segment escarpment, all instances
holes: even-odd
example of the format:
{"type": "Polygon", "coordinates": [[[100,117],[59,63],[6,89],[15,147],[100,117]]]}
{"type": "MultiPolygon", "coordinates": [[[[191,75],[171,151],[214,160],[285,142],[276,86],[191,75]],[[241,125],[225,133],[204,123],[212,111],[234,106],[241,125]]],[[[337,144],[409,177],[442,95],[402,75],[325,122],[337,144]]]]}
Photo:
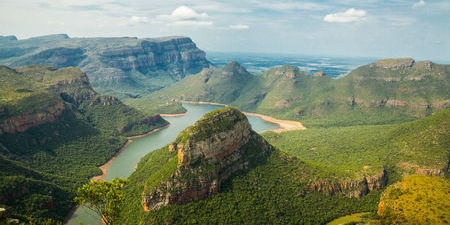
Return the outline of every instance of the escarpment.
{"type": "Polygon", "coordinates": [[[385,187],[387,183],[387,174],[384,169],[379,172],[370,176],[364,176],[359,179],[343,181],[316,181],[312,182],[310,186],[311,190],[321,192],[330,195],[341,195],[349,197],[354,197],[359,198],[367,194],[371,191],[381,189],[385,187]]]}
{"type": "Polygon", "coordinates": [[[49,66],[34,65],[34,66],[23,67],[15,70],[5,67],[0,67],[0,78],[2,82],[2,90],[0,94],[0,134],[13,134],[26,132],[30,129],[41,125],[59,122],[63,123],[63,117],[69,115],[78,115],[76,119],[80,120],[85,119],[95,127],[109,130],[116,130],[120,133],[128,132],[134,129],[134,134],[144,133],[150,130],[153,125],[163,125],[166,123],[159,115],[151,116],[146,116],[134,109],[124,105],[120,100],[112,96],[105,96],[97,94],[93,89],[86,74],[77,68],[71,67],[59,69],[49,66]],[[118,118],[116,121],[105,121],[105,117],[118,118]]]}
{"type": "Polygon", "coordinates": [[[141,39],[133,37],[103,38],[71,38],[66,35],[52,35],[21,40],[10,37],[0,37],[0,64],[17,67],[39,64],[51,65],[58,68],[73,66],[83,70],[87,75],[93,86],[98,92],[112,94],[118,97],[124,97],[137,96],[141,94],[147,94],[151,91],[157,90],[169,85],[183,78],[188,75],[198,73],[203,69],[213,66],[206,58],[206,53],[198,48],[190,38],[177,36],[157,38],[145,38],[141,39]]]}
{"type": "Polygon", "coordinates": [[[235,108],[227,107],[212,112],[205,115],[192,126],[187,128],[181,132],[175,141],[168,147],[167,151],[177,151],[177,165],[175,170],[168,178],[163,180],[160,184],[152,188],[145,186],[142,195],[142,204],[145,211],[152,210],[156,210],[163,206],[171,204],[181,204],[202,199],[210,195],[216,194],[220,191],[221,183],[237,172],[248,168],[250,158],[256,156],[265,156],[272,150],[272,146],[266,142],[263,138],[253,131],[246,117],[235,108]]]}

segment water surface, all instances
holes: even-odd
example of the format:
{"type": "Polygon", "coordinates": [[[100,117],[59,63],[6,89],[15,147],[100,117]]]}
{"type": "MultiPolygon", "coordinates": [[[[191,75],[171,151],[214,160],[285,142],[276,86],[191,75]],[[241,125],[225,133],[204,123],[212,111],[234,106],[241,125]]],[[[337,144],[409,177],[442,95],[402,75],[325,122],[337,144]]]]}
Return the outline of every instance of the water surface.
{"type": "MultiPolygon", "coordinates": [[[[152,151],[162,147],[173,141],[182,130],[191,125],[207,112],[223,107],[224,106],[193,104],[183,103],[183,105],[188,111],[188,115],[177,117],[163,117],[171,124],[168,127],[141,138],[135,139],[124,149],[110,165],[105,180],[111,180],[117,177],[126,178],[133,172],[136,165],[142,157],[152,151]]],[[[80,221],[85,225],[100,225],[100,219],[94,212],[84,207],[82,207],[77,209],[67,224],[72,225],[77,225],[80,221]]],[[[260,132],[279,128],[278,125],[261,119],[261,118],[253,116],[247,116],[254,131],[260,132]]]]}

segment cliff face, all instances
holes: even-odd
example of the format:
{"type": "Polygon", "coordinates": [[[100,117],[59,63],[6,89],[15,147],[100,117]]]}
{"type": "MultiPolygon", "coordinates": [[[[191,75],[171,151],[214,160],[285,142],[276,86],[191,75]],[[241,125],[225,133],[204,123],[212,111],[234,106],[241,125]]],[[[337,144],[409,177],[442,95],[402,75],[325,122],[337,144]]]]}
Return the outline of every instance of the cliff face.
{"type": "Polygon", "coordinates": [[[149,40],[142,40],[135,46],[120,46],[107,49],[100,53],[102,61],[109,66],[123,70],[137,70],[143,73],[147,73],[151,71],[164,70],[178,77],[179,79],[184,77],[187,74],[195,73],[199,72],[201,68],[209,67],[209,63],[205,60],[206,53],[197,48],[190,38],[181,38],[175,38],[160,42],[156,42],[149,40]]]}
{"type": "Polygon", "coordinates": [[[137,126],[144,130],[141,132],[149,131],[151,126],[164,125],[165,121],[159,116],[145,116],[135,110],[125,105],[115,97],[98,95],[92,88],[88,78],[85,73],[78,69],[73,67],[58,69],[47,66],[30,66],[13,70],[6,67],[0,68],[0,77],[3,82],[1,86],[4,91],[0,92],[0,97],[3,101],[0,104],[0,134],[13,134],[25,132],[31,128],[48,123],[58,122],[65,111],[73,115],[80,114],[87,118],[89,122],[94,124],[94,126],[112,131],[116,130],[122,133],[128,132],[137,126]],[[105,121],[106,117],[116,118],[114,121],[105,121]]]}
{"type": "Polygon", "coordinates": [[[38,126],[42,124],[54,122],[62,115],[65,110],[67,110],[67,106],[61,101],[52,106],[45,108],[40,112],[24,114],[11,117],[0,121],[0,135],[6,133],[13,134],[27,131],[30,128],[38,126]]]}
{"type": "Polygon", "coordinates": [[[206,54],[196,46],[194,42],[188,37],[178,37],[152,38],[141,39],[129,37],[117,38],[70,38],[66,35],[52,35],[48,36],[19,40],[6,37],[0,40],[0,64],[16,67],[35,64],[45,64],[59,67],[75,66],[86,72],[93,86],[100,92],[116,93],[121,96],[129,94],[145,94],[154,89],[159,89],[185,77],[190,74],[198,73],[204,68],[212,66],[205,58],[206,54]]]}
{"type": "Polygon", "coordinates": [[[387,182],[387,174],[384,169],[378,173],[371,176],[366,176],[360,179],[347,181],[334,182],[324,181],[320,181],[312,182],[310,186],[311,190],[316,191],[322,192],[331,195],[343,195],[349,197],[354,197],[359,198],[367,194],[371,191],[380,189],[385,187],[387,182]]]}
{"type": "Polygon", "coordinates": [[[177,139],[169,146],[169,151],[177,151],[178,158],[177,169],[169,178],[165,180],[158,186],[150,190],[144,190],[142,197],[142,203],[144,210],[156,210],[163,206],[171,204],[180,204],[202,199],[210,195],[215,194],[220,190],[221,183],[238,171],[248,169],[249,159],[249,155],[257,155],[264,156],[273,148],[263,138],[253,131],[246,117],[240,112],[233,108],[227,107],[206,115],[192,126],[181,132],[177,139]],[[250,145],[259,147],[258,151],[249,151],[250,145]]]}

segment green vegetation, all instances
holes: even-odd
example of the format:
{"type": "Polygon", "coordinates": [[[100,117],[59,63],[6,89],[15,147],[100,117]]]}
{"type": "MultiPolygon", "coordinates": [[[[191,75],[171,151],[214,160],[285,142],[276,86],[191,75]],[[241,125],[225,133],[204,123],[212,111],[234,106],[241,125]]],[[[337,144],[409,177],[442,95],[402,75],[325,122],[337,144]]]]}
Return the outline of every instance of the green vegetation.
{"type": "Polygon", "coordinates": [[[297,67],[287,65],[270,69],[259,76],[252,76],[233,62],[224,67],[213,71],[203,72],[187,78],[174,85],[151,94],[148,99],[166,100],[171,99],[218,102],[235,106],[244,111],[261,113],[279,118],[301,121],[308,127],[324,127],[358,125],[373,125],[399,123],[413,120],[443,109],[449,106],[450,92],[449,88],[450,72],[450,66],[437,64],[427,61],[395,67],[399,64],[405,64],[405,59],[388,59],[357,68],[345,77],[334,79],[327,77],[315,77],[300,71],[297,67]]]}
{"type": "Polygon", "coordinates": [[[366,224],[371,222],[375,222],[373,219],[369,218],[370,214],[371,213],[358,213],[350,215],[342,217],[341,217],[332,221],[326,224],[329,225],[351,225],[351,224],[355,225],[362,224],[366,224]]]}
{"type": "Polygon", "coordinates": [[[168,123],[159,116],[147,116],[125,105],[112,96],[102,96],[93,91],[85,74],[75,68],[56,69],[48,66],[30,66],[15,70],[1,66],[0,71],[0,165],[1,169],[0,202],[8,208],[12,217],[24,222],[38,219],[42,222],[50,218],[61,222],[74,205],[73,199],[76,188],[89,181],[90,177],[102,174],[98,167],[108,161],[126,142],[126,135],[141,134],[168,123]]]}
{"type": "Polygon", "coordinates": [[[450,221],[450,195],[449,191],[450,183],[447,179],[436,177],[432,177],[420,175],[412,175],[406,177],[401,181],[387,188],[382,195],[380,200],[378,213],[381,218],[381,222],[385,224],[448,224],[450,221]]]}
{"type": "Polygon", "coordinates": [[[232,129],[237,122],[244,120],[246,120],[246,117],[236,109],[232,107],[224,107],[205,114],[204,116],[193,125],[189,127],[181,133],[188,133],[194,135],[194,141],[203,140],[215,134],[232,129]]]}
{"type": "Polygon", "coordinates": [[[140,39],[134,37],[102,38],[71,38],[64,34],[58,34],[18,40],[7,38],[0,38],[0,65],[6,65],[14,68],[38,64],[50,65],[59,68],[71,66],[76,67],[86,72],[89,79],[96,91],[105,95],[111,95],[121,99],[137,98],[172,84],[188,75],[197,73],[211,65],[205,58],[205,53],[196,46],[189,37],[148,38],[140,39]]]}
{"type": "Polygon", "coordinates": [[[426,118],[402,124],[321,128],[312,128],[302,131],[294,131],[279,133],[267,132],[262,135],[273,145],[281,150],[293,155],[309,164],[321,168],[326,171],[333,171],[338,178],[343,179],[359,177],[377,174],[384,168],[388,171],[391,182],[402,173],[415,173],[421,171],[425,173],[435,173],[434,175],[444,176],[444,172],[448,164],[450,144],[448,137],[450,130],[450,108],[426,118]]]}
{"type": "Polygon", "coordinates": [[[144,97],[140,98],[129,98],[124,100],[124,103],[137,109],[140,111],[145,113],[149,115],[162,114],[172,114],[185,113],[186,109],[182,107],[182,104],[178,102],[172,101],[165,101],[154,99],[152,99],[147,97],[144,97]]]}
{"type": "Polygon", "coordinates": [[[159,177],[167,177],[165,170],[173,172],[176,168],[176,152],[169,152],[167,146],[149,153],[139,162],[137,170],[129,177],[130,183],[124,189],[126,198],[119,222],[123,224],[242,224],[322,224],[341,216],[363,211],[376,212],[380,192],[372,192],[368,195],[360,199],[335,196],[327,196],[323,194],[309,191],[308,186],[311,178],[318,174],[318,169],[301,162],[285,153],[275,150],[265,157],[255,154],[260,147],[250,143],[246,146],[248,154],[242,157],[250,157],[249,170],[241,172],[222,184],[220,192],[205,199],[181,205],[172,205],[166,206],[156,211],[144,212],[141,203],[141,193],[159,183],[160,179],[156,182],[148,183],[159,177]]]}
{"type": "Polygon", "coordinates": [[[77,196],[75,199],[79,206],[85,206],[97,213],[101,217],[102,223],[106,225],[110,225],[117,224],[116,221],[119,215],[123,202],[125,198],[122,190],[127,183],[128,185],[128,181],[120,178],[116,178],[111,181],[101,181],[93,180],[77,189],[77,196]]]}

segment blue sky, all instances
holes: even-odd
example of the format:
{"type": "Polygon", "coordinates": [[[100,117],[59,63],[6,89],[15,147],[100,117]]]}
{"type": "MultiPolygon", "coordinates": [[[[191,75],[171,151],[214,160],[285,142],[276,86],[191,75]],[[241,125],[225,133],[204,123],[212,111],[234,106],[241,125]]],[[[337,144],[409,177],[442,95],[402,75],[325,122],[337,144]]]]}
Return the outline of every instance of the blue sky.
{"type": "Polygon", "coordinates": [[[72,37],[124,36],[151,37],[178,35],[190,36],[202,49],[208,51],[255,52],[268,53],[285,53],[309,55],[341,56],[400,57],[406,56],[422,59],[429,59],[450,62],[450,0],[394,0],[390,1],[372,0],[363,1],[357,0],[300,1],[290,0],[231,0],[223,1],[201,0],[126,0],[0,0],[0,35],[15,35],[20,38],[57,33],[66,33],[72,37]]]}

